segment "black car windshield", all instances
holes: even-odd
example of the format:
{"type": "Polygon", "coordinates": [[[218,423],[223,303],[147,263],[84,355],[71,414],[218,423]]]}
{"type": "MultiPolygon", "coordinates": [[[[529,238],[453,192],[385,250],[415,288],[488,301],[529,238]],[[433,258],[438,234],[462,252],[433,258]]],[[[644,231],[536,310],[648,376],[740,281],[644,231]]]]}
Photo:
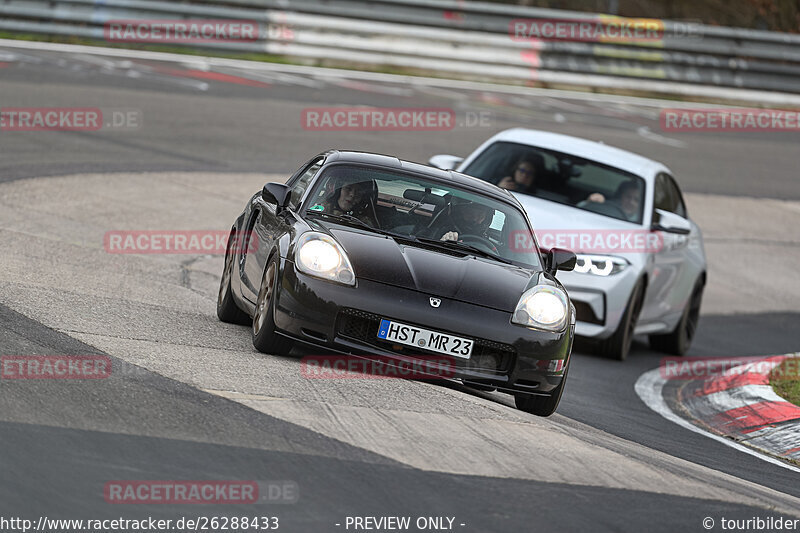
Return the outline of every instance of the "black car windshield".
{"type": "Polygon", "coordinates": [[[529,195],[638,224],[642,222],[645,185],[642,178],[619,169],[574,156],[527,145],[508,142],[496,142],[488,147],[471,162],[464,172],[517,193],[529,195]]]}
{"type": "Polygon", "coordinates": [[[342,164],[329,166],[319,177],[305,202],[305,213],[309,216],[318,215],[367,230],[374,229],[427,247],[439,245],[442,250],[457,251],[501,260],[529,268],[541,269],[539,250],[531,237],[532,231],[525,213],[514,206],[450,184],[432,180],[413,174],[387,169],[342,164]]]}

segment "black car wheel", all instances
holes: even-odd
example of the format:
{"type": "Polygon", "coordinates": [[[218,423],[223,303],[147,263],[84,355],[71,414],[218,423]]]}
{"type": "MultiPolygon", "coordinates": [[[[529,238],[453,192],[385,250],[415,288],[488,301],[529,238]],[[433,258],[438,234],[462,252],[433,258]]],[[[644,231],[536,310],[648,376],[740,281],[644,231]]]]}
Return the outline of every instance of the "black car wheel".
{"type": "Polygon", "coordinates": [[[695,334],[699,320],[699,316],[704,286],[703,280],[699,279],[695,284],[694,288],[685,308],[681,318],[674,331],[668,334],[660,335],[651,335],[649,338],[651,348],[662,352],[681,356],[688,352],[695,334]]]}
{"type": "Polygon", "coordinates": [[[274,316],[275,297],[278,286],[278,264],[277,255],[273,255],[268,262],[264,272],[253,318],[252,327],[252,339],[254,347],[260,352],[278,355],[287,355],[292,347],[292,340],[278,334],[275,327],[274,316]]]}
{"type": "Polygon", "coordinates": [[[568,361],[561,383],[547,396],[539,396],[522,393],[515,393],[515,406],[520,410],[539,416],[546,417],[551,415],[556,411],[563,393],[567,379],[567,375],[570,363],[568,361]]]}
{"type": "Polygon", "coordinates": [[[616,331],[611,337],[600,342],[597,347],[598,354],[610,358],[614,358],[621,361],[625,360],[630,350],[636,325],[642,306],[644,298],[644,280],[639,280],[633,290],[624,314],[616,331]]]}
{"type": "Polygon", "coordinates": [[[234,267],[234,254],[232,248],[234,241],[235,230],[230,233],[226,250],[225,261],[221,278],[216,309],[219,320],[229,323],[244,325],[250,324],[250,317],[237,306],[233,298],[231,291],[231,280],[234,267]]]}

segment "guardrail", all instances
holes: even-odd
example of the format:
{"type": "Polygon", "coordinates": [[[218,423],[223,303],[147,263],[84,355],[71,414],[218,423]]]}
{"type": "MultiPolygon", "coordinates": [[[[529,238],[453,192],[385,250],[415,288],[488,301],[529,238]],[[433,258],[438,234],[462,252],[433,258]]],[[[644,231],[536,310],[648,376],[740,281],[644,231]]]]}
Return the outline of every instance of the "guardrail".
{"type": "Polygon", "coordinates": [[[405,67],[454,75],[546,84],[583,85],[688,94],[712,87],[800,93],[800,36],[796,35],[665,21],[643,21],[658,29],[658,38],[645,40],[579,41],[529,39],[512,33],[514,21],[539,27],[552,20],[603,25],[621,19],[600,15],[505,5],[445,0],[196,0],[183,3],[147,0],[0,0],[0,30],[104,39],[104,24],[119,19],[247,19],[258,23],[259,37],[251,42],[204,42],[203,47],[356,63],[405,67]]]}

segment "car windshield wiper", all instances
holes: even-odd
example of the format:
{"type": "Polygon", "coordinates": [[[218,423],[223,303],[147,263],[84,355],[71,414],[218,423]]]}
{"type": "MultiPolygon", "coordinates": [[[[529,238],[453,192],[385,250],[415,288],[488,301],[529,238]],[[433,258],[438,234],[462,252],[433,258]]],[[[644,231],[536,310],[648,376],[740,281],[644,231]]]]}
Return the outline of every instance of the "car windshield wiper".
{"type": "Polygon", "coordinates": [[[488,251],[469,244],[453,241],[445,241],[422,237],[416,237],[415,240],[424,243],[437,245],[451,249],[463,250],[479,256],[485,257],[507,264],[514,264],[511,260],[507,259],[488,251]]]}
{"type": "Polygon", "coordinates": [[[451,241],[444,241],[417,236],[400,234],[374,227],[367,223],[352,215],[346,214],[334,214],[311,211],[307,211],[307,215],[312,215],[334,220],[345,222],[367,230],[401,240],[414,243],[415,242],[436,245],[444,248],[460,250],[491,259],[507,264],[513,264],[512,261],[490,252],[468,244],[451,241]]]}
{"type": "Polygon", "coordinates": [[[407,236],[395,233],[375,227],[352,215],[346,214],[333,214],[314,211],[307,211],[306,214],[344,222],[373,232],[397,238],[408,239],[407,236]]]}

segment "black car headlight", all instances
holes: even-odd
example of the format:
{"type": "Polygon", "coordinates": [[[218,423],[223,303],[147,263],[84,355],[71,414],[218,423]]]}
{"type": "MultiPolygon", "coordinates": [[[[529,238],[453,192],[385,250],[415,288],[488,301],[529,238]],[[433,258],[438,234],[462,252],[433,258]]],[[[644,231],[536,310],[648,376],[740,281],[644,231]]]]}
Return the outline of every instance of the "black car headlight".
{"type": "Polygon", "coordinates": [[[569,307],[567,295],[560,289],[547,285],[538,285],[523,293],[512,316],[512,323],[550,331],[560,331],[565,328],[569,314],[569,307]]]}
{"type": "Polygon", "coordinates": [[[295,266],[303,273],[319,278],[348,285],[355,285],[355,275],[349,259],[341,246],[331,237],[321,233],[307,232],[299,238],[295,254],[295,266]]]}

